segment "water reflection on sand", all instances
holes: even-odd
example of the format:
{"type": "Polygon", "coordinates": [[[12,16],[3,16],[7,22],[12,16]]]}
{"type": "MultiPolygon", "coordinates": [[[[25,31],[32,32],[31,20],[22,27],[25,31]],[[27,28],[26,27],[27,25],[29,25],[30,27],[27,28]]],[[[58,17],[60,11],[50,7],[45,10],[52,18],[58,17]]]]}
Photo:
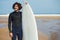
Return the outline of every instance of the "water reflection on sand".
{"type": "MultiPolygon", "coordinates": [[[[58,19],[52,18],[36,18],[36,20],[38,31],[43,33],[48,36],[50,31],[55,30],[53,29],[58,29],[60,26],[60,19],[56,18],[58,19]]],[[[7,27],[7,23],[8,25],[7,20],[8,18],[5,17],[1,18],[0,16],[0,28],[7,27]]]]}

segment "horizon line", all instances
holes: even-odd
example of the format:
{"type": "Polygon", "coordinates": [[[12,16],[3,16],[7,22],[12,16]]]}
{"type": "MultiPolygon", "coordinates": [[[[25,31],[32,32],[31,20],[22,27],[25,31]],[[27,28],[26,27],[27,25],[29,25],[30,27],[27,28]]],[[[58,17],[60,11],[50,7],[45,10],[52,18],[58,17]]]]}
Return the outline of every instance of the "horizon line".
{"type": "MultiPolygon", "coordinates": [[[[60,14],[34,14],[34,16],[60,16],[60,14]]],[[[7,15],[0,15],[1,16],[9,16],[9,14],[5,14],[7,15]]]]}

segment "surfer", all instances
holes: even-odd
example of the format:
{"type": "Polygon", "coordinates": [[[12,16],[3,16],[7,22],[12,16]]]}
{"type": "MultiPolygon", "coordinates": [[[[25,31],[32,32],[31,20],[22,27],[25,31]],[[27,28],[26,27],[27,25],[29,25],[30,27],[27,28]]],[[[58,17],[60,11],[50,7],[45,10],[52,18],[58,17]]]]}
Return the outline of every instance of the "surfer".
{"type": "Polygon", "coordinates": [[[22,8],[21,4],[17,2],[15,3],[14,3],[12,8],[15,10],[13,12],[9,14],[8,23],[9,35],[12,39],[12,40],[16,40],[16,35],[18,38],[18,40],[22,40],[23,35],[22,28],[22,12],[20,11],[22,8]]]}

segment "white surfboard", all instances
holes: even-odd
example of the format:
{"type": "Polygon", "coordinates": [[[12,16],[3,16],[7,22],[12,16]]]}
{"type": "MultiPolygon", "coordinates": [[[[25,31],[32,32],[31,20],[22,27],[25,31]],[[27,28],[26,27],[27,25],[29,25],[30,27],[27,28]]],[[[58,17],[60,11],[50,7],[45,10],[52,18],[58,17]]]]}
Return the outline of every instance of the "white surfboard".
{"type": "Polygon", "coordinates": [[[24,1],[24,3],[22,15],[22,20],[23,32],[23,40],[38,40],[38,36],[37,27],[34,15],[32,10],[28,2],[26,1],[24,1]],[[26,3],[27,3],[27,4],[26,5],[26,3]]]}

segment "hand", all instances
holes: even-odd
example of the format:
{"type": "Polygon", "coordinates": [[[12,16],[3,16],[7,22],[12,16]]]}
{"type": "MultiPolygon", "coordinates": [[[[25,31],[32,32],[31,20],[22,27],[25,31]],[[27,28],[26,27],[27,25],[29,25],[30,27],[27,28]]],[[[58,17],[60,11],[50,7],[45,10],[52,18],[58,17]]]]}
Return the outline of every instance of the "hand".
{"type": "Polygon", "coordinates": [[[10,37],[13,37],[13,33],[11,31],[9,34],[10,37]]]}

